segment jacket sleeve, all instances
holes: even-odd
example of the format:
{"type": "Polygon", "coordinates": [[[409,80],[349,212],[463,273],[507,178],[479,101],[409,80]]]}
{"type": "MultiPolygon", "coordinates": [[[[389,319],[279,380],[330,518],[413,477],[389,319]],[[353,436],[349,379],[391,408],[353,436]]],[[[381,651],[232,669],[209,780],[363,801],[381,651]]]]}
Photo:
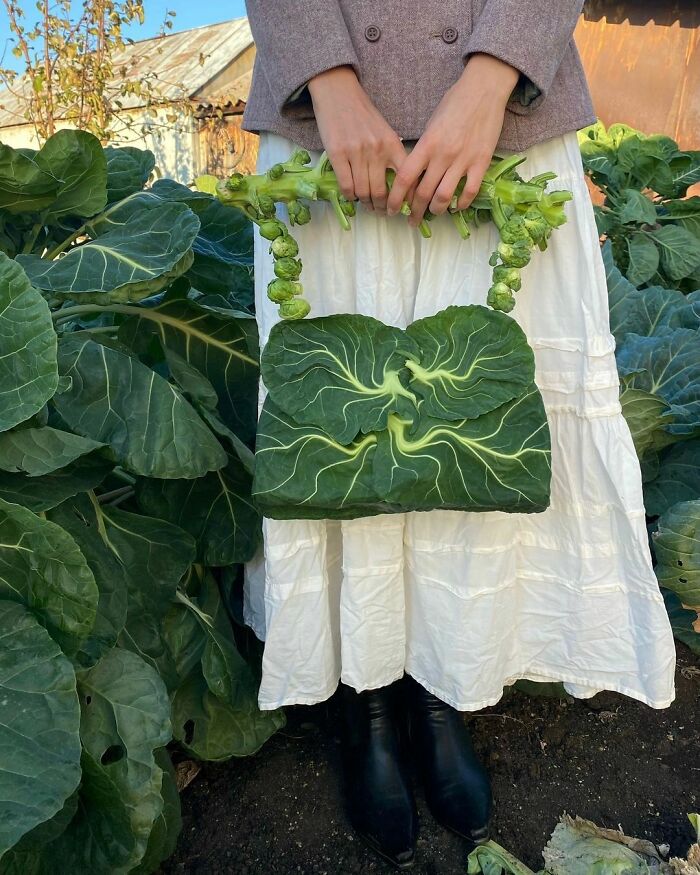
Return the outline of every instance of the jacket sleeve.
{"type": "Polygon", "coordinates": [[[359,78],[359,62],[338,2],[329,0],[246,0],[247,12],[260,66],[267,80],[278,111],[282,114],[291,104],[310,99],[305,86],[315,75],[338,66],[352,66],[359,78]]]}
{"type": "Polygon", "coordinates": [[[483,10],[477,20],[468,42],[464,57],[465,64],[471,54],[482,53],[489,54],[509,64],[520,72],[520,78],[511,98],[515,112],[527,113],[535,109],[544,101],[570,42],[583,6],[583,0],[486,0],[483,10]]]}

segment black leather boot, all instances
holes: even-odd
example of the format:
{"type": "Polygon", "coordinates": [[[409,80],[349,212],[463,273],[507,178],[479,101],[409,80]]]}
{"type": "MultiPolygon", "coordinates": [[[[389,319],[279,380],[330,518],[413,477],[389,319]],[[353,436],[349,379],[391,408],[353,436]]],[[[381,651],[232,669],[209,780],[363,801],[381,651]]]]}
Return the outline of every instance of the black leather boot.
{"type": "Polygon", "coordinates": [[[340,683],[341,740],[348,816],[356,832],[373,850],[398,869],[409,869],[413,864],[418,828],[417,810],[412,790],[407,758],[401,748],[397,718],[397,684],[358,693],[352,688],[340,683]]]}
{"type": "Polygon", "coordinates": [[[416,768],[422,779],[428,806],[434,817],[440,824],[477,845],[488,841],[492,799],[490,782],[487,772],[476,756],[469,733],[461,713],[432,694],[407,674],[404,679],[410,742],[416,768]]]}

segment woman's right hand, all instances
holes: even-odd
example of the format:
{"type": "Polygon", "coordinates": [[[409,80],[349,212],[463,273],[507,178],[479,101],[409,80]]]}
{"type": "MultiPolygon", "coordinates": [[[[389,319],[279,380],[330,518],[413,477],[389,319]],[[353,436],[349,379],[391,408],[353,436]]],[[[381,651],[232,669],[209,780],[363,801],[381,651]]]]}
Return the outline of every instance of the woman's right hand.
{"type": "Polygon", "coordinates": [[[345,65],[326,71],[312,78],[308,84],[321,139],[336,175],[342,194],[350,200],[359,199],[367,209],[385,212],[387,199],[386,169],[391,168],[398,171],[407,154],[399,137],[378,111],[360,84],[352,68],[345,65]]]}

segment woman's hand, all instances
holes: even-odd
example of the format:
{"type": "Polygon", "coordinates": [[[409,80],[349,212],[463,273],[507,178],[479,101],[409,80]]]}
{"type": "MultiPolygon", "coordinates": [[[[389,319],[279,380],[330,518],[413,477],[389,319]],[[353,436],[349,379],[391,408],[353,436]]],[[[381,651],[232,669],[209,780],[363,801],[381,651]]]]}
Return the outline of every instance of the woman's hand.
{"type": "Polygon", "coordinates": [[[345,66],[331,69],[312,78],[308,85],[322,142],[335,172],[342,194],[350,200],[358,199],[370,210],[385,211],[387,198],[386,169],[392,168],[398,171],[406,159],[406,151],[398,136],[380,114],[360,84],[352,68],[345,66]]]}
{"type": "Polygon", "coordinates": [[[410,225],[418,226],[428,206],[436,216],[447,210],[460,179],[466,175],[467,181],[457,203],[460,209],[467,208],[478,192],[501,133],[507,101],[517,82],[519,74],[513,67],[488,54],[475,54],[469,60],[461,77],[444,96],[434,112],[423,134],[398,171],[386,207],[390,216],[399,211],[404,200],[408,201],[411,207],[410,225]]]}

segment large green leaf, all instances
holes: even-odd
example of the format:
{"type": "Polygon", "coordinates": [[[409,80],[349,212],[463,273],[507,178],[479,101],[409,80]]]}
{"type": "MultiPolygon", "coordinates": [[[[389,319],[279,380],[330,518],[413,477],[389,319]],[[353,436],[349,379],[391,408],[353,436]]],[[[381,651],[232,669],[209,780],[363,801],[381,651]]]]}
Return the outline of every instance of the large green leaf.
{"type": "Polygon", "coordinates": [[[274,326],[261,358],[261,376],[270,396],[282,410],[300,424],[322,427],[328,435],[341,444],[349,444],[360,434],[386,427],[389,414],[395,412],[410,418],[415,413],[416,395],[406,387],[410,376],[405,366],[408,359],[418,363],[420,350],[404,331],[384,324],[370,317],[354,314],[323,317],[296,322],[282,321],[274,326]]]}
{"type": "Polygon", "coordinates": [[[118,201],[143,189],[155,165],[155,156],[150,150],[137,148],[129,146],[117,147],[108,146],[104,150],[106,160],[107,182],[107,199],[110,204],[118,201]]]}
{"type": "Polygon", "coordinates": [[[662,267],[671,280],[678,281],[690,275],[700,264],[700,240],[683,227],[672,225],[665,225],[657,230],[650,231],[649,235],[658,248],[662,267]]]}
{"type": "Polygon", "coordinates": [[[644,495],[645,508],[648,515],[655,516],[664,513],[676,502],[700,499],[700,437],[679,443],[666,449],[660,457],[658,475],[645,486],[644,495]]]}
{"type": "MultiPolygon", "coordinates": [[[[241,210],[222,204],[218,199],[212,199],[206,209],[200,213],[201,228],[193,244],[194,253],[213,258],[224,264],[253,265],[253,225],[241,210]]],[[[157,184],[153,190],[160,192],[157,184]]]]}
{"type": "Polygon", "coordinates": [[[27,473],[31,476],[40,476],[64,467],[79,458],[105,445],[85,437],[46,426],[45,427],[20,429],[0,434],[0,469],[7,471],[27,473]]]}
{"type": "Polygon", "coordinates": [[[639,389],[658,396],[669,405],[669,412],[673,414],[674,421],[665,427],[673,434],[690,436],[700,431],[700,329],[659,327],[652,337],[642,337],[635,334],[628,334],[623,345],[616,352],[618,368],[621,375],[627,377],[626,384],[631,388],[639,389]]]}
{"type": "Polygon", "coordinates": [[[245,441],[254,435],[257,416],[258,354],[257,326],[254,319],[210,310],[190,300],[173,300],[152,308],[141,308],[135,317],[126,321],[120,328],[119,338],[132,347],[142,335],[156,334],[167,353],[175,353],[210,381],[218,398],[218,408],[225,423],[245,441]]]}
{"type": "Polygon", "coordinates": [[[680,502],[675,504],[658,519],[658,530],[651,535],[657,562],[656,567],[656,574],[661,586],[676,594],[685,608],[698,614],[695,624],[695,630],[700,632],[700,500],[680,502]]]}
{"type": "Polygon", "coordinates": [[[128,596],[128,609],[126,622],[119,639],[121,645],[137,653],[154,666],[164,654],[165,648],[161,624],[175,598],[177,585],[195,558],[195,543],[185,531],[166,521],[143,516],[116,508],[100,506],[100,514],[104,540],[124,567],[128,596]]]}
{"type": "Polygon", "coordinates": [[[138,502],[149,514],[166,519],[190,533],[197,541],[197,560],[208,566],[224,566],[251,560],[261,540],[261,517],[251,498],[252,478],[237,458],[229,457],[229,463],[225,468],[193,480],[161,480],[147,479],[139,481],[137,491],[138,502]]]}
{"type": "Polygon", "coordinates": [[[668,590],[664,590],[663,594],[674,637],[684,643],[694,653],[700,656],[700,633],[693,628],[694,613],[684,609],[678,596],[668,590]]]}
{"type": "Polygon", "coordinates": [[[163,800],[163,809],[153,825],[145,854],[137,867],[132,870],[132,875],[146,875],[158,871],[159,865],[174,853],[182,824],[179,792],[177,787],[175,771],[166,748],[162,748],[155,753],[156,762],[163,772],[162,778],[161,793],[163,800]]]}
{"type": "Polygon", "coordinates": [[[700,196],[694,196],[686,199],[665,201],[663,204],[664,213],[660,213],[657,220],[662,223],[669,222],[679,225],[696,237],[700,239],[700,196]]]}
{"type": "Polygon", "coordinates": [[[610,327],[618,345],[622,344],[626,335],[630,333],[646,336],[653,334],[659,326],[692,328],[700,327],[700,306],[690,301],[681,292],[656,286],[638,290],[621,272],[614,263],[611,245],[607,242],[602,249],[608,289],[610,327]]]}
{"type": "MultiPolygon", "coordinates": [[[[81,727],[83,776],[78,812],[65,832],[46,849],[46,857],[61,861],[61,873],[103,872],[112,875],[125,875],[137,866],[147,851],[150,835],[163,810],[164,804],[161,793],[163,774],[155,759],[155,752],[167,744],[171,737],[170,708],[166,690],[157,673],[135,654],[116,648],[108,652],[96,666],[79,674],[78,687],[82,709],[81,727]]],[[[45,866],[44,871],[56,871],[45,866]]]]}
{"type": "Polygon", "coordinates": [[[40,518],[25,508],[0,499],[0,598],[21,603],[32,610],[51,635],[68,655],[74,654],[91,632],[95,619],[98,600],[98,590],[93,574],[73,538],[57,524],[40,518]]]}
{"type": "Polygon", "coordinates": [[[648,281],[653,277],[659,267],[660,253],[648,232],[640,231],[632,234],[627,240],[627,250],[628,264],[626,273],[628,278],[635,286],[639,286],[648,281]]]}
{"type": "Polygon", "coordinates": [[[656,209],[651,199],[641,192],[634,189],[624,189],[616,203],[616,208],[619,213],[619,219],[624,224],[650,224],[652,225],[656,223],[656,209]]]}
{"type": "Polygon", "coordinates": [[[54,198],[57,185],[53,176],[38,166],[34,156],[27,155],[20,151],[0,142],[0,208],[14,214],[35,212],[48,206],[54,198]]]}
{"type": "Polygon", "coordinates": [[[226,454],[191,406],[170,383],[132,357],[88,339],[68,336],[61,340],[59,347],[59,366],[62,375],[70,378],[70,388],[54,397],[57,410],[71,429],[84,436],[108,444],[124,468],[144,476],[182,478],[197,477],[226,465],[226,454]]]}
{"type": "Polygon", "coordinates": [[[187,752],[200,759],[208,761],[222,761],[234,756],[248,756],[259,750],[268,738],[286,724],[282,709],[271,711],[259,711],[256,701],[256,686],[251,674],[249,682],[249,694],[243,707],[235,708],[212,693],[208,686],[201,669],[197,666],[175,693],[173,699],[173,734],[187,752]]]}
{"type": "Polygon", "coordinates": [[[199,219],[184,204],[162,203],[151,209],[143,208],[133,213],[125,224],[114,224],[108,232],[89,242],[73,248],[63,256],[51,261],[35,255],[22,255],[17,257],[35,286],[60,298],[92,303],[139,300],[159,291],[188,268],[192,262],[191,246],[199,227],[199,219]]]}
{"type": "Polygon", "coordinates": [[[128,599],[125,567],[115,554],[104,525],[102,513],[93,496],[82,494],[67,500],[49,512],[46,517],[69,533],[77,543],[95,577],[99,593],[94,626],[88,638],[84,641],[78,654],[78,661],[85,665],[92,665],[108,650],[116,644],[118,637],[126,622],[128,599]]]}
{"type": "Polygon", "coordinates": [[[35,617],[22,605],[0,600],[0,722],[3,738],[0,748],[0,856],[24,835],[56,814],[80,782],[80,714],[75,675],[70,663],[35,617]]]}
{"type": "Polygon", "coordinates": [[[50,136],[35,156],[36,164],[56,181],[55,195],[46,214],[46,220],[52,222],[69,215],[89,217],[103,209],[107,201],[107,163],[104,151],[98,139],[88,132],[68,129],[63,129],[50,136]]]}
{"type": "Polygon", "coordinates": [[[422,401],[419,405],[420,415],[452,421],[477,417],[524,393],[532,383],[534,370],[534,356],[523,331],[515,320],[502,313],[479,306],[449,307],[437,314],[412,323],[405,331],[421,350],[419,363],[409,360],[405,363],[411,373],[410,387],[422,401]]]}
{"type": "Polygon", "coordinates": [[[57,339],[48,305],[33,286],[20,266],[0,251],[0,336],[2,340],[2,355],[0,359],[0,431],[5,431],[26,420],[39,411],[56,390],[58,382],[56,358],[57,339]]]}
{"type": "Polygon", "coordinates": [[[677,440],[666,428],[676,420],[668,404],[660,396],[627,385],[631,377],[622,377],[620,399],[623,414],[629,427],[639,459],[644,460],[649,453],[654,453],[677,440]]]}
{"type": "Polygon", "coordinates": [[[22,473],[12,473],[0,471],[0,497],[6,501],[22,505],[37,513],[49,510],[76,494],[96,488],[103,481],[115,465],[104,458],[98,452],[86,455],[63,468],[45,476],[32,477],[22,473]]]}
{"type": "Polygon", "coordinates": [[[410,424],[391,414],[387,431],[365,435],[349,446],[343,446],[317,427],[297,425],[267,398],[260,419],[256,449],[256,464],[253,494],[264,515],[276,518],[350,518],[381,513],[439,508],[477,511],[538,512],[548,507],[550,479],[550,440],[545,411],[539,394],[534,387],[530,392],[478,418],[447,423],[427,417],[421,418],[414,432],[410,424]]]}

